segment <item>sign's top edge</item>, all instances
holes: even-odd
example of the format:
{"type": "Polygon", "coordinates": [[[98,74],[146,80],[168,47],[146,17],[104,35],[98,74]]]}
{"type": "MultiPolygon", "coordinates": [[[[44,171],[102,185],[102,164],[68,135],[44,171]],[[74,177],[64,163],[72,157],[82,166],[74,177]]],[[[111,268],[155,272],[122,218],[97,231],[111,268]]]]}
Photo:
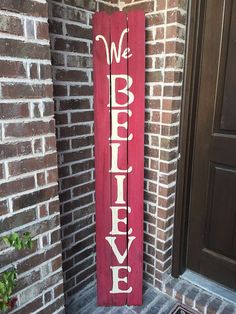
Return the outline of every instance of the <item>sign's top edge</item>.
{"type": "Polygon", "coordinates": [[[142,10],[138,9],[134,9],[134,10],[128,12],[122,11],[107,12],[105,11],[96,11],[94,15],[108,15],[106,16],[119,15],[117,14],[121,15],[125,15],[129,16],[131,14],[135,13],[139,13],[145,15],[145,12],[142,10]]]}

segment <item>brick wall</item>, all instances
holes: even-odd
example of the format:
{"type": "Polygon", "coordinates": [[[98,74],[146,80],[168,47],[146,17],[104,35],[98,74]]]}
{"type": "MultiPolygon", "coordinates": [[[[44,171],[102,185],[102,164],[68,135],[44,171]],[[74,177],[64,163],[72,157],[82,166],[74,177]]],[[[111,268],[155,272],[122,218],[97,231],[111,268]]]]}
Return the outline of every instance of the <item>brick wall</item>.
{"type": "MultiPolygon", "coordinates": [[[[67,296],[71,296],[90,282],[95,281],[95,215],[94,196],[93,113],[92,81],[91,20],[96,7],[95,1],[82,2],[73,0],[50,1],[50,15],[55,106],[58,144],[62,234],[63,242],[63,267],[65,275],[65,290],[67,296]]],[[[166,276],[170,273],[173,230],[175,186],[176,176],[177,152],[183,64],[184,42],[186,9],[184,0],[114,1],[99,1],[99,10],[111,12],[119,7],[126,11],[137,8],[144,10],[146,14],[146,114],[145,149],[145,208],[144,279],[150,283],[160,288],[166,276]]]]}
{"type": "Polygon", "coordinates": [[[186,0],[161,0],[155,1],[127,0],[119,2],[124,11],[135,9],[143,9],[146,13],[146,107],[145,130],[145,177],[144,206],[145,214],[144,255],[144,279],[149,283],[161,289],[171,271],[173,230],[175,201],[175,190],[178,155],[179,124],[183,70],[186,15],[186,0]]]}
{"type": "MultiPolygon", "coordinates": [[[[93,64],[92,57],[92,17],[96,9],[96,4],[94,0],[87,1],[66,0],[62,1],[49,1],[50,32],[53,73],[54,95],[56,118],[57,142],[59,169],[59,192],[61,211],[64,283],[66,298],[81,290],[86,285],[95,280],[95,232],[94,153],[93,118],[93,94],[92,71],[93,64]]],[[[114,4],[99,1],[99,10],[105,10],[111,12],[114,8],[114,4]]]]}
{"type": "Polygon", "coordinates": [[[15,231],[21,234],[26,231],[30,231],[33,237],[33,250],[16,251],[0,242],[0,263],[1,273],[15,265],[18,275],[17,286],[15,290],[18,298],[17,308],[11,313],[63,313],[64,302],[61,265],[61,254],[60,227],[57,182],[57,160],[56,156],[54,112],[52,97],[51,64],[48,35],[48,13],[46,0],[36,1],[24,0],[20,1],[8,0],[2,0],[0,4],[0,66],[1,70],[0,87],[0,217],[0,227],[1,237],[15,231]]]}

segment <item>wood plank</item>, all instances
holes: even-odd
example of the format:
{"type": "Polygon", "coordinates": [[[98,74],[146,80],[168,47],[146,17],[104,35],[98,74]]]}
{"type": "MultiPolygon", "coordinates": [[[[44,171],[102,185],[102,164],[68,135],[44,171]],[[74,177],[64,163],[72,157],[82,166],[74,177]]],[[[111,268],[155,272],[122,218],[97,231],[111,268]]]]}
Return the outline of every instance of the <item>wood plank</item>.
{"type": "MultiPolygon", "coordinates": [[[[124,208],[119,210],[119,218],[127,219],[127,131],[129,130],[124,127],[118,127],[118,136],[125,140],[115,140],[115,132],[111,141],[113,146],[119,144],[118,151],[118,168],[126,171],[123,171],[112,173],[112,205],[122,207],[124,208]],[[121,176],[125,176],[123,183],[123,189],[124,203],[120,204],[117,200],[117,180],[114,176],[121,176]]],[[[117,119],[119,123],[124,123],[127,119],[127,106],[123,107],[119,107],[114,103],[123,104],[127,103],[127,95],[118,91],[123,89],[127,82],[127,59],[120,58],[120,60],[116,59],[112,49],[115,46],[111,47],[111,76],[116,75],[122,75],[126,79],[118,78],[113,81],[111,78],[111,90],[115,92],[115,99],[111,99],[111,115],[113,118],[111,124],[111,128],[115,131],[116,116],[118,115],[117,119]]],[[[122,32],[127,29],[127,18],[125,13],[121,12],[116,12],[112,14],[111,23],[111,43],[115,43],[116,50],[118,50],[120,44],[121,51],[124,51],[127,47],[127,34],[122,32]],[[122,39],[122,33],[124,33],[123,40],[122,39]]],[[[122,255],[127,249],[127,234],[123,234],[121,235],[114,235],[116,238],[116,244],[122,255]]],[[[112,305],[121,306],[126,304],[127,294],[125,293],[112,294],[112,305]]],[[[112,256],[112,266],[122,266],[127,267],[127,256],[124,260],[122,264],[119,263],[114,253],[112,256]]],[[[126,269],[120,269],[117,275],[121,278],[129,277],[126,269]]],[[[128,282],[119,282],[118,286],[120,290],[126,291],[128,288],[128,282]]],[[[128,226],[121,222],[118,225],[119,229],[126,233],[127,233],[127,227],[128,226]]],[[[114,154],[110,157],[114,160],[114,154]]]]}
{"type": "Polygon", "coordinates": [[[93,49],[94,65],[94,105],[95,127],[95,165],[96,213],[96,249],[97,259],[96,263],[97,269],[97,304],[102,305],[111,304],[111,297],[109,291],[112,284],[112,278],[109,270],[112,260],[112,252],[107,246],[105,238],[109,233],[111,229],[111,213],[110,209],[111,199],[111,177],[109,173],[110,165],[110,150],[109,146],[110,128],[110,114],[107,106],[109,102],[110,94],[109,81],[107,78],[110,72],[110,67],[107,62],[106,55],[104,52],[104,44],[102,40],[96,40],[96,36],[102,34],[106,39],[110,47],[110,16],[104,12],[96,13],[93,20],[93,39],[94,45],[93,49]]]}
{"type": "Polygon", "coordinates": [[[128,75],[133,78],[133,83],[131,90],[135,97],[134,102],[129,106],[132,111],[132,115],[129,119],[129,134],[133,134],[133,139],[128,142],[128,167],[132,166],[132,172],[128,174],[128,204],[131,209],[131,212],[128,217],[128,227],[133,229],[132,233],[136,238],[133,242],[128,255],[128,264],[132,270],[128,278],[129,285],[133,288],[132,293],[128,295],[127,304],[130,305],[138,305],[142,304],[142,288],[143,266],[143,212],[144,170],[144,123],[145,101],[145,92],[144,88],[145,84],[145,17],[143,12],[139,11],[135,11],[128,13],[128,26],[129,30],[128,37],[128,46],[132,53],[132,57],[128,59],[128,75]]]}
{"type": "Polygon", "coordinates": [[[95,154],[96,188],[97,279],[98,305],[108,306],[137,305],[142,305],[143,242],[143,205],[144,161],[144,97],[145,75],[145,18],[144,13],[138,12],[126,14],[122,12],[117,12],[109,16],[104,13],[96,13],[94,19],[94,90],[95,112],[95,154]]]}

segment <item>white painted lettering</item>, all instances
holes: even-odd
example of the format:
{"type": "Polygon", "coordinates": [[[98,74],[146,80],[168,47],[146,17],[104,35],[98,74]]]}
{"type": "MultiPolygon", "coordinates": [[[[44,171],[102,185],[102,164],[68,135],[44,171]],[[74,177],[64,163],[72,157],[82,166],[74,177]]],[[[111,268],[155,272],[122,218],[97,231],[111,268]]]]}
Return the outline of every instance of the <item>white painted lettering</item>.
{"type": "Polygon", "coordinates": [[[112,290],[109,292],[113,294],[120,293],[131,293],[132,291],[132,287],[130,287],[126,290],[123,290],[119,289],[119,282],[123,282],[127,283],[128,282],[128,278],[126,277],[122,277],[124,278],[119,277],[119,270],[123,269],[129,271],[127,272],[131,272],[131,267],[127,266],[112,266],[109,268],[113,271],[112,272],[113,283],[112,290]]]}
{"type": "Polygon", "coordinates": [[[130,173],[132,170],[132,166],[131,166],[127,169],[120,169],[118,166],[118,155],[120,144],[121,143],[110,143],[111,149],[112,147],[111,160],[111,170],[110,168],[109,172],[116,173],[130,173]]]}
{"type": "Polygon", "coordinates": [[[119,263],[119,264],[123,264],[123,263],[127,256],[127,254],[132,243],[136,237],[132,236],[129,236],[128,239],[128,247],[123,254],[123,256],[120,252],[117,247],[116,242],[115,242],[117,237],[105,237],[106,241],[107,240],[111,247],[113,252],[115,255],[119,263]]]}
{"type": "Polygon", "coordinates": [[[124,49],[123,53],[121,54],[122,45],[125,34],[129,32],[129,29],[127,28],[125,29],[124,29],[120,37],[119,43],[118,46],[118,51],[114,42],[111,43],[111,47],[109,52],[109,49],[108,44],[104,36],[102,35],[97,35],[96,37],[96,41],[102,40],[104,44],[106,53],[107,62],[109,65],[112,64],[113,60],[113,56],[114,54],[115,61],[119,64],[122,56],[125,59],[127,59],[131,57],[132,55],[132,53],[130,53],[130,48],[128,48],[124,49]]]}
{"type": "Polygon", "coordinates": [[[126,177],[125,175],[116,175],[115,177],[117,184],[117,198],[115,203],[118,204],[125,204],[124,197],[124,181],[126,177]]]}
{"type": "MultiPolygon", "coordinates": [[[[119,223],[123,223],[123,224],[127,225],[127,219],[126,217],[122,219],[119,218],[119,211],[122,210],[126,210],[126,207],[113,206],[111,207],[110,207],[112,211],[112,231],[109,233],[112,235],[125,235],[127,234],[126,230],[125,232],[119,230],[119,223]]],[[[132,232],[132,228],[130,228],[128,232],[129,236],[132,232]]],[[[128,207],[128,214],[131,213],[131,209],[132,208],[128,207]]]]}
{"type": "MultiPolygon", "coordinates": [[[[112,108],[115,107],[126,107],[134,102],[134,94],[129,90],[133,83],[133,81],[132,77],[127,75],[120,74],[118,75],[109,75],[107,76],[110,83],[110,79],[111,81],[111,100],[112,108]],[[119,104],[117,101],[117,94],[119,93],[123,94],[127,96],[127,102],[126,102],[123,104],[119,104]],[[127,83],[126,84],[123,89],[116,89],[116,81],[117,79],[121,79],[125,81],[127,83]]],[[[108,107],[110,107],[110,104],[108,104],[108,107]]]]}
{"type": "Polygon", "coordinates": [[[111,140],[115,140],[128,141],[132,140],[133,136],[133,134],[130,134],[127,139],[127,137],[120,137],[118,134],[118,129],[122,127],[126,129],[127,131],[128,127],[128,122],[120,123],[118,122],[119,118],[119,114],[127,114],[130,118],[132,115],[132,111],[130,110],[116,110],[112,109],[112,131],[111,140]]]}

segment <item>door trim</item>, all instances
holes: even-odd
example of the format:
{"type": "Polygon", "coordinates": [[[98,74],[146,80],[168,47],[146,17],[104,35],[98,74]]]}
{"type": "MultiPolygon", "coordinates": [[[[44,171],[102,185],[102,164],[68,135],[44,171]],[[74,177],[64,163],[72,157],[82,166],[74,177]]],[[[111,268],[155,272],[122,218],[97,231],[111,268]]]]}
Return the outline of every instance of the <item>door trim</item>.
{"type": "Polygon", "coordinates": [[[172,276],[177,277],[181,275],[186,270],[187,244],[189,208],[190,196],[192,163],[193,151],[193,146],[195,126],[194,120],[195,122],[198,95],[201,57],[202,40],[202,36],[204,25],[206,0],[189,0],[187,14],[188,18],[187,25],[187,30],[185,54],[184,77],[182,99],[182,103],[180,127],[179,152],[180,156],[177,169],[176,203],[174,227],[173,257],[172,268],[172,276]]]}

